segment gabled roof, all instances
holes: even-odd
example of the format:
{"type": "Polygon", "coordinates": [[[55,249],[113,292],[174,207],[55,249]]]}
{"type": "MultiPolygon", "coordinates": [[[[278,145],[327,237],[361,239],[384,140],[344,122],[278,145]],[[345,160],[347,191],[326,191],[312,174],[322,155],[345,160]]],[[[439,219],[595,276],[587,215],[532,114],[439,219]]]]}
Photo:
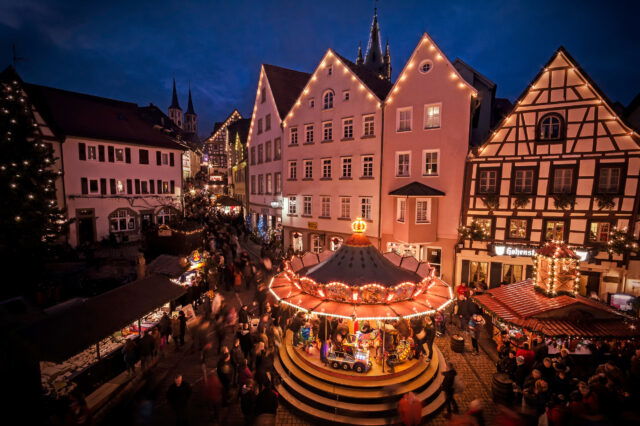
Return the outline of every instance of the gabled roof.
{"type": "Polygon", "coordinates": [[[280,119],[284,119],[294,104],[310,78],[311,74],[268,64],[263,64],[263,68],[268,79],[272,94],[276,104],[280,119]]]}
{"type": "MultiPolygon", "coordinates": [[[[497,86],[494,82],[482,74],[473,67],[465,62],[459,58],[456,58],[452,64],[459,72],[459,67],[465,68],[474,74],[474,78],[476,78],[489,88],[493,89],[497,86]]],[[[473,81],[468,81],[469,84],[473,85],[473,81]]],[[[464,75],[461,76],[464,78],[464,75]]]]}
{"type": "Polygon", "coordinates": [[[71,136],[91,138],[173,149],[185,150],[185,147],[177,143],[143,119],[137,105],[132,103],[33,84],[25,84],[24,89],[37,110],[57,137],[62,140],[66,137],[71,136]]]}
{"type": "Polygon", "coordinates": [[[229,139],[232,144],[235,140],[236,136],[239,136],[240,140],[243,145],[246,145],[250,126],[251,122],[251,118],[243,118],[234,122],[228,126],[228,130],[230,135],[229,139]]]}
{"type": "Polygon", "coordinates": [[[347,59],[334,51],[333,53],[360,79],[362,83],[366,85],[380,100],[384,100],[393,86],[393,84],[368,68],[364,65],[358,65],[347,59]]]}
{"type": "Polygon", "coordinates": [[[242,116],[237,109],[234,109],[227,117],[224,122],[217,122],[214,124],[214,128],[209,138],[210,139],[211,139],[215,138],[218,131],[225,127],[228,127],[230,124],[238,119],[242,118],[242,116]]]}
{"type": "Polygon", "coordinates": [[[396,196],[417,196],[434,197],[438,197],[445,196],[445,193],[441,191],[426,185],[415,181],[390,192],[389,191],[389,195],[396,196]]]}

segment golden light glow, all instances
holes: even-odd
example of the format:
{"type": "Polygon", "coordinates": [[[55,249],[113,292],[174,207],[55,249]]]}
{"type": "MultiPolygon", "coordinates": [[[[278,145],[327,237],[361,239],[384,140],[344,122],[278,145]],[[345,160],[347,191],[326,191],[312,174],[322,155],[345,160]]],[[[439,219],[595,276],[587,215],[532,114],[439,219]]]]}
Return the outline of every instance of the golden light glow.
{"type": "Polygon", "coordinates": [[[355,233],[362,233],[366,232],[367,225],[365,221],[360,217],[358,217],[352,224],[352,231],[355,233]]]}

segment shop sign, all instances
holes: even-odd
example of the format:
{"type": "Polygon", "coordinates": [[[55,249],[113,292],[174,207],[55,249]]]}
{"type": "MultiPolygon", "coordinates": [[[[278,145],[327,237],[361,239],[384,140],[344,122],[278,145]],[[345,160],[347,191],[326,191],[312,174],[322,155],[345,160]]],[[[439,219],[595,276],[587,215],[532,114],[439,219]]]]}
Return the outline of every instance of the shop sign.
{"type": "Polygon", "coordinates": [[[308,222],[308,229],[315,230],[319,229],[318,228],[318,223],[316,222],[308,222]]]}
{"type": "Polygon", "coordinates": [[[495,254],[499,256],[503,256],[504,255],[508,256],[525,257],[531,257],[535,256],[536,252],[536,248],[524,246],[495,245],[494,244],[493,249],[495,254]]]}

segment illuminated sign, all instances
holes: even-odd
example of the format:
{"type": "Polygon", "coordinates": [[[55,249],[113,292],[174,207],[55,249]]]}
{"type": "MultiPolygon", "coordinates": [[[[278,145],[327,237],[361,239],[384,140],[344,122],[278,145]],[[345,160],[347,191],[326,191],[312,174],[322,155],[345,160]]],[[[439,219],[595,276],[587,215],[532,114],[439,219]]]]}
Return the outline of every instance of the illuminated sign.
{"type": "Polygon", "coordinates": [[[500,245],[494,245],[493,247],[495,255],[501,256],[506,255],[506,256],[529,257],[533,257],[536,253],[536,249],[531,247],[516,246],[500,245]]]}

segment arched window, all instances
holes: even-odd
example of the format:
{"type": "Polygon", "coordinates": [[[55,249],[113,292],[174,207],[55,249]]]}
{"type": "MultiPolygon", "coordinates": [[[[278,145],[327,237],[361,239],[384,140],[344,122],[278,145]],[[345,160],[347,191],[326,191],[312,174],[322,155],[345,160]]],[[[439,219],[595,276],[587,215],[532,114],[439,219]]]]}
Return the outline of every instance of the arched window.
{"type": "Polygon", "coordinates": [[[136,222],[136,214],[133,210],[126,208],[121,208],[116,210],[109,215],[110,228],[110,232],[118,232],[133,231],[137,229],[136,222]]]}
{"type": "Polygon", "coordinates": [[[329,109],[333,108],[334,100],[334,92],[331,90],[327,90],[323,95],[323,109],[329,109]]]}
{"type": "Polygon", "coordinates": [[[564,131],[564,122],[562,118],[559,114],[555,113],[550,113],[545,115],[539,120],[538,127],[538,140],[554,140],[561,139],[563,135],[564,131]]]}
{"type": "Polygon", "coordinates": [[[171,207],[162,207],[156,214],[156,221],[158,225],[169,225],[175,218],[177,213],[175,209],[171,207]]]}

